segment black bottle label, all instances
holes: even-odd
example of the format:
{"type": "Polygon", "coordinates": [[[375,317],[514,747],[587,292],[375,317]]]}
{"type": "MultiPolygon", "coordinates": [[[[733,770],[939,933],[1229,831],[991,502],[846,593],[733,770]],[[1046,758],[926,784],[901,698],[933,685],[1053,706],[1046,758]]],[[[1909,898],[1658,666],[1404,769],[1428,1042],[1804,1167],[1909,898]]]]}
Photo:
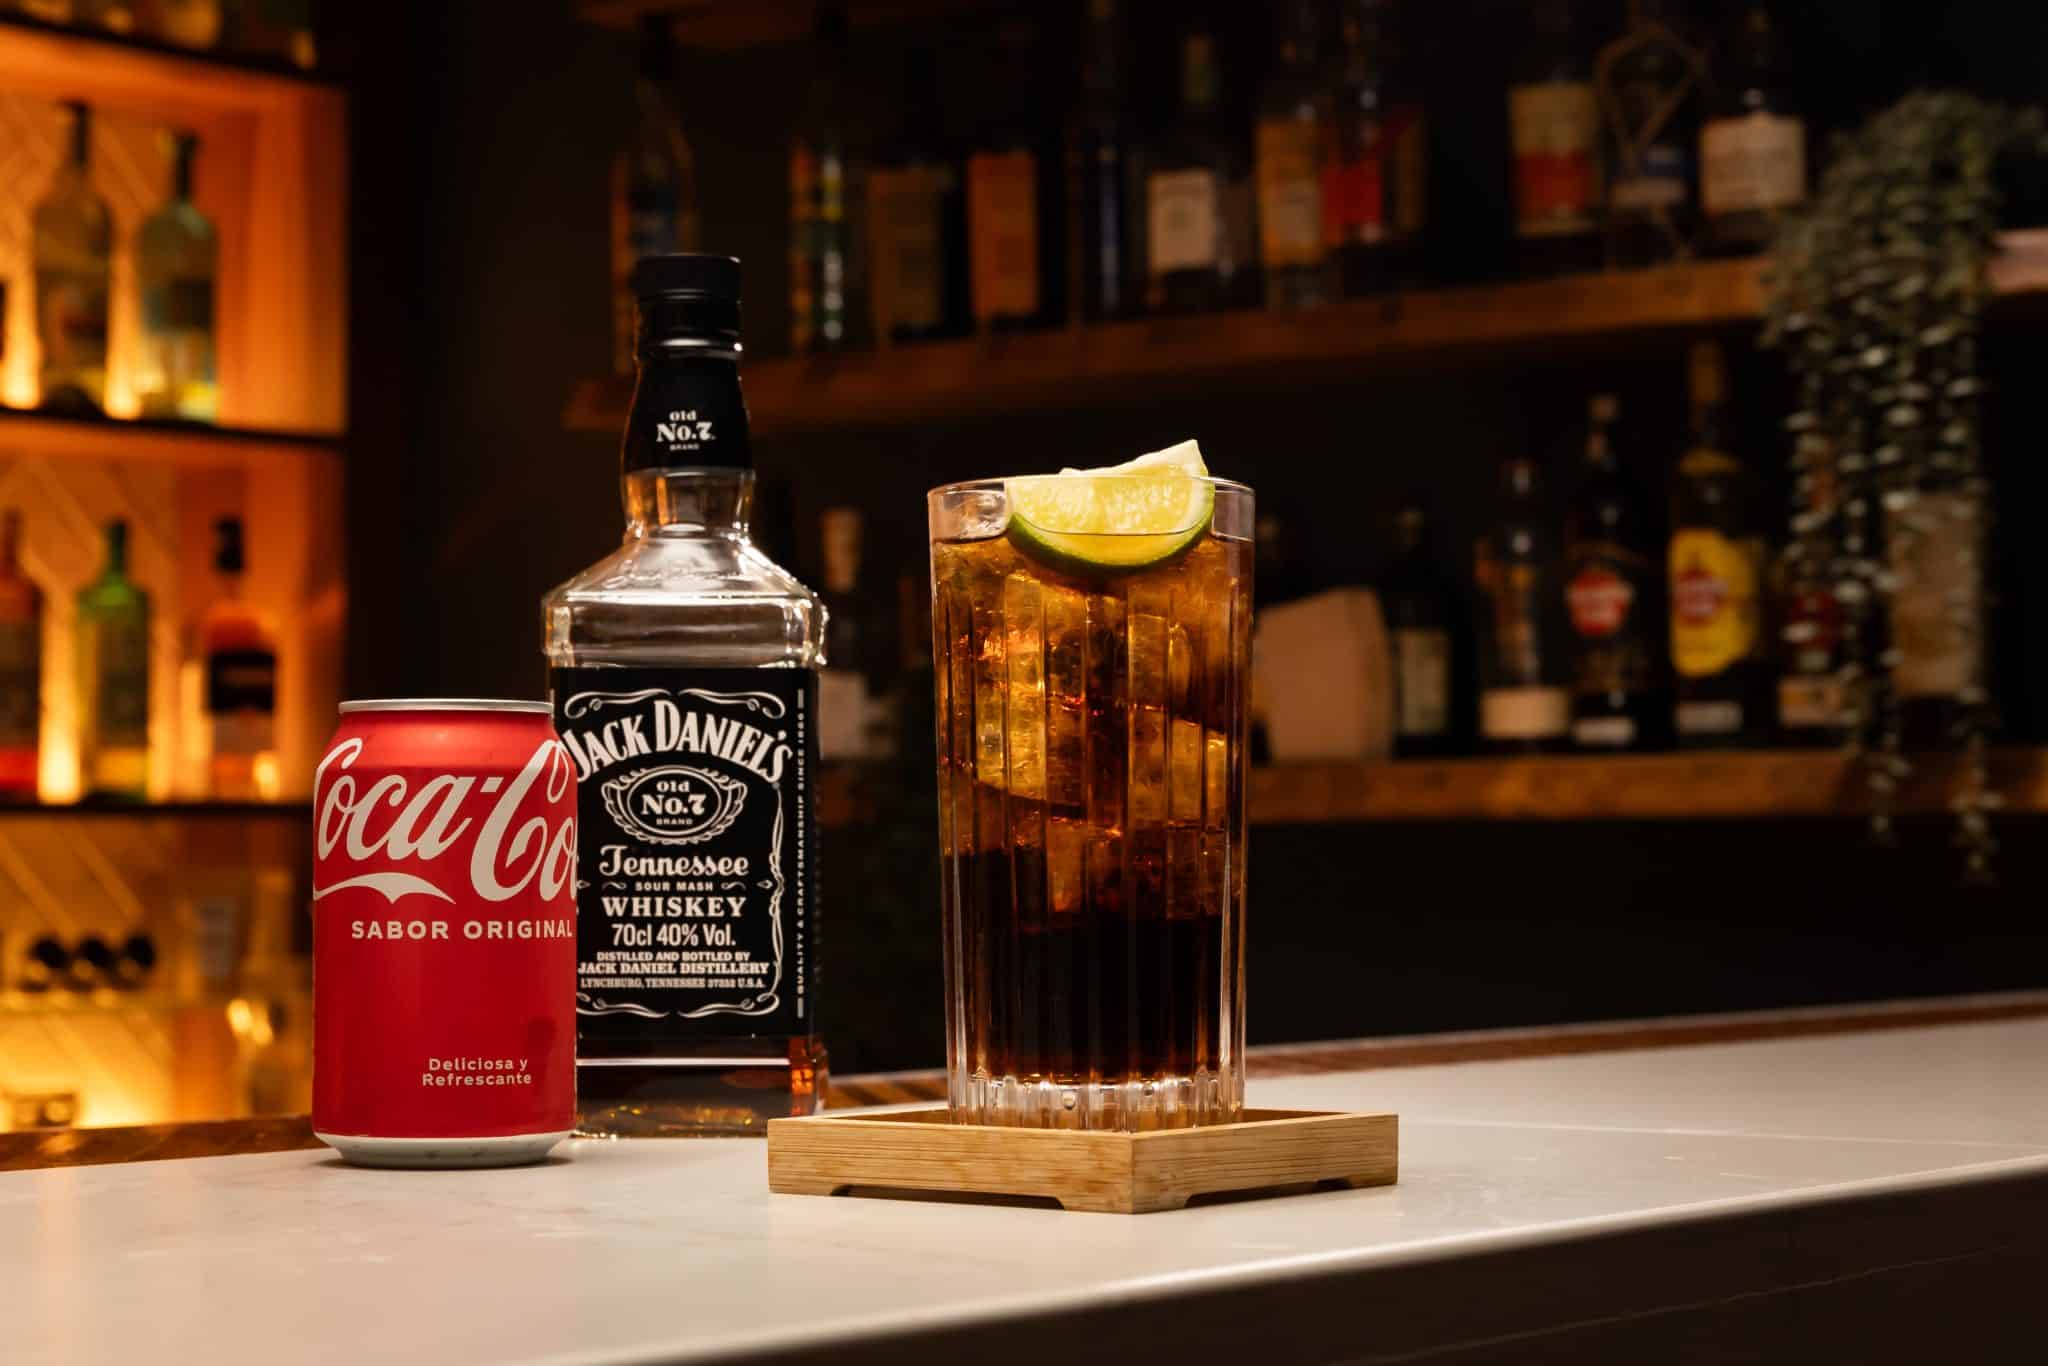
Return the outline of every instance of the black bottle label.
{"type": "Polygon", "coordinates": [[[622,465],[624,474],[645,469],[702,467],[751,468],[748,421],[736,365],[731,356],[705,356],[644,363],[639,376],[625,434],[622,465]]]}
{"type": "Polygon", "coordinates": [[[744,1036],[794,1036],[813,1032],[817,965],[816,833],[812,782],[817,763],[816,672],[796,669],[559,668],[551,676],[556,729],[577,768],[579,833],[577,861],[579,1055],[638,1055],[679,1040],[744,1036]]]}
{"type": "Polygon", "coordinates": [[[265,648],[214,651],[207,660],[206,709],[212,715],[246,712],[274,714],[277,664],[275,653],[265,648]]]}

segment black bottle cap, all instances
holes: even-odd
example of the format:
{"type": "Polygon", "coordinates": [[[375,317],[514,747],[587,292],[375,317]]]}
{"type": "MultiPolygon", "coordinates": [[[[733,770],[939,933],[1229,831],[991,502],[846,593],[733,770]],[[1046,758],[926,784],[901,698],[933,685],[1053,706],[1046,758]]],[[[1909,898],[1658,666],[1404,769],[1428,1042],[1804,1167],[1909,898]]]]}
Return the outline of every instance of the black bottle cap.
{"type": "Polygon", "coordinates": [[[734,257],[705,254],[681,253],[642,257],[636,262],[630,279],[640,310],[639,344],[643,357],[650,348],[711,345],[737,349],[740,323],[740,261],[734,257]]]}

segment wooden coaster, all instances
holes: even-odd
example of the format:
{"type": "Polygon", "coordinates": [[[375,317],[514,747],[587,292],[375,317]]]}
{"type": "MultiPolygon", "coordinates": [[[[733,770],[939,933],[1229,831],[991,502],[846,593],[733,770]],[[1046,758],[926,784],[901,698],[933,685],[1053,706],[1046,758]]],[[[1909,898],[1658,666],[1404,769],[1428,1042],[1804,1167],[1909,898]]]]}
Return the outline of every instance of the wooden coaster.
{"type": "Polygon", "coordinates": [[[1052,1198],[1069,1211],[1143,1213],[1182,1208],[1192,1196],[1221,1193],[1291,1194],[1328,1182],[1353,1187],[1393,1184],[1398,1170],[1398,1116],[1311,1111],[1251,1110],[1236,1124],[1130,1133],[953,1124],[944,1108],[903,1112],[774,1119],[768,1123],[769,1187],[777,1193],[831,1195],[858,1189],[940,1196],[963,1194],[1052,1198]]]}

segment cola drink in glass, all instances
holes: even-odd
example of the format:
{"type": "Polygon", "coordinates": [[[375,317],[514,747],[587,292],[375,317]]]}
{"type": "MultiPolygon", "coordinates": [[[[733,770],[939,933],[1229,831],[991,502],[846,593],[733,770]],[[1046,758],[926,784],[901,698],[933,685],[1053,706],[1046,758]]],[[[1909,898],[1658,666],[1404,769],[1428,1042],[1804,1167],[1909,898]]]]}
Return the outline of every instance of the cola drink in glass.
{"type": "Polygon", "coordinates": [[[574,1116],[576,786],[572,761],[553,731],[546,702],[402,699],[342,703],[340,725],[317,769],[314,800],[314,1133],[351,1162],[381,1166],[491,1167],[539,1160],[572,1129],[574,1116]]]}

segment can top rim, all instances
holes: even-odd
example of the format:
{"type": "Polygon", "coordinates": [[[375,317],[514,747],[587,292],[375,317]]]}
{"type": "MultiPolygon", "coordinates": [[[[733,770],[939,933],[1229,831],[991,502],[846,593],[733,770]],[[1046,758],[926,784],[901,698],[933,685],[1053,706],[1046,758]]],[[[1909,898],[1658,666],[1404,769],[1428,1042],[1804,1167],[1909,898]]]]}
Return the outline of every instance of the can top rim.
{"type": "Polygon", "coordinates": [[[532,700],[473,698],[387,698],[344,701],[339,704],[338,713],[344,715],[366,712],[437,711],[480,712],[552,715],[552,707],[549,702],[532,700]]]}

